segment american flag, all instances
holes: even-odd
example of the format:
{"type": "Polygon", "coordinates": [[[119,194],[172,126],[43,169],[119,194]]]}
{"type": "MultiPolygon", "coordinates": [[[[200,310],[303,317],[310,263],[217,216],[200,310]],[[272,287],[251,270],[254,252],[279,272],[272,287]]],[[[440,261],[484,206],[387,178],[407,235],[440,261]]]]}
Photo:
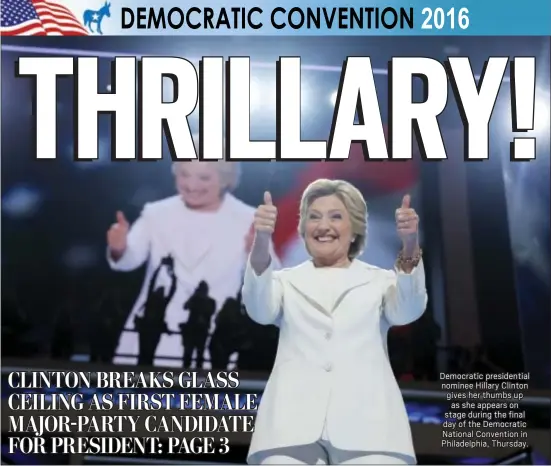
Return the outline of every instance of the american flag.
{"type": "Polygon", "coordinates": [[[88,35],[89,33],[68,8],[57,3],[44,0],[2,0],[0,14],[1,18],[0,29],[2,36],[29,36],[60,35],[65,36],[88,35]]]}

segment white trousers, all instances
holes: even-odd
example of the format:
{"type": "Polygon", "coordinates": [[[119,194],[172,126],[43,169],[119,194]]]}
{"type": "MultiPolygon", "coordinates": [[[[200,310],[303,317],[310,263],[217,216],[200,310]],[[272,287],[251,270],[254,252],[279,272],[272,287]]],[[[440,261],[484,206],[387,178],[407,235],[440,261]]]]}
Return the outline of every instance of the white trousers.
{"type": "Polygon", "coordinates": [[[341,450],[333,446],[329,440],[326,427],[321,438],[317,443],[268,450],[257,454],[261,465],[375,465],[401,465],[416,464],[414,459],[408,456],[386,452],[375,452],[341,450]]]}
{"type": "Polygon", "coordinates": [[[261,455],[259,464],[264,465],[376,465],[405,465],[410,464],[406,458],[388,453],[382,452],[372,452],[372,453],[341,450],[335,448],[329,445],[325,446],[322,440],[315,444],[276,449],[268,451],[261,455]]]}

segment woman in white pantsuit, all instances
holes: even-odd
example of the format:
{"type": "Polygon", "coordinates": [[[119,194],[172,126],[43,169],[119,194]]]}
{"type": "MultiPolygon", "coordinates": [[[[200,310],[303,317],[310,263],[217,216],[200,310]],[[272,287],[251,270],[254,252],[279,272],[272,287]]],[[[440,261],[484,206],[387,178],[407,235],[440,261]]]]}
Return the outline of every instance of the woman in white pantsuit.
{"type": "MultiPolygon", "coordinates": [[[[113,362],[120,364],[137,364],[140,351],[140,342],[136,323],[142,316],[150,289],[164,288],[167,304],[163,314],[167,332],[163,332],[155,349],[153,365],[182,367],[184,348],[180,329],[188,321],[189,311],[183,307],[202,281],[207,283],[209,296],[215,300],[217,312],[228,298],[237,296],[242,284],[244,269],[250,247],[253,221],[255,209],[233,196],[231,192],[239,182],[239,164],[222,160],[217,162],[201,162],[197,161],[179,162],[173,164],[173,172],[178,195],[147,204],[138,220],[131,227],[120,211],[117,215],[117,222],[108,230],[107,237],[108,249],[107,260],[112,269],[118,271],[131,271],[147,262],[147,268],[143,286],[121,334],[113,362]],[[166,292],[171,286],[171,277],[177,279],[173,296],[166,292]],[[167,259],[173,268],[161,266],[159,275],[154,273],[167,259]],[[151,288],[149,282],[153,277],[155,282],[151,288]]],[[[209,351],[205,348],[205,361],[203,369],[210,369],[209,351]]],[[[214,330],[211,323],[210,334],[214,330]]],[[[198,350],[194,350],[196,360],[198,350]]]]}
{"type": "Polygon", "coordinates": [[[425,277],[418,240],[418,216],[410,206],[410,197],[406,195],[396,214],[397,229],[403,243],[394,270],[383,270],[355,259],[363,249],[366,240],[367,208],[361,193],[346,181],[317,180],[306,189],[301,200],[299,230],[312,259],[296,267],[279,271],[273,270],[269,249],[270,238],[275,226],[277,211],[268,192],[255,214],[255,239],[246,270],[243,291],[243,300],[250,317],[262,324],[277,324],[280,328],[280,339],[275,365],[262,398],[248,459],[250,464],[415,464],[416,460],[405,406],[388,359],[386,339],[389,326],[412,323],[424,313],[427,300],[425,277]]]}

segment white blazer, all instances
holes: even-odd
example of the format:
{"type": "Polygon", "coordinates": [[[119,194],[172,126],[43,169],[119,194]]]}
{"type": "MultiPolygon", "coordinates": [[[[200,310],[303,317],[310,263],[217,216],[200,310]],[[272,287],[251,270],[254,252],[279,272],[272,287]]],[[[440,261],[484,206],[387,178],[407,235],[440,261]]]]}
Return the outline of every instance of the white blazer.
{"type": "MultiPolygon", "coordinates": [[[[205,215],[205,223],[201,223],[202,216],[187,208],[178,195],[145,205],[140,217],[132,226],[128,237],[127,248],[123,257],[114,263],[108,253],[108,263],[114,271],[132,271],[147,261],[147,270],[140,293],[128,318],[117,348],[114,362],[122,364],[136,364],[139,351],[138,334],[134,332],[134,318],[142,314],[151,276],[163,257],[169,254],[173,256],[177,281],[176,293],[170,302],[166,311],[165,320],[170,331],[180,332],[179,325],[187,321],[189,313],[182,307],[202,280],[208,283],[210,296],[215,299],[218,311],[228,297],[235,297],[242,286],[247,257],[245,239],[253,223],[255,209],[227,193],[220,209],[211,216],[205,215]]],[[[181,367],[183,354],[182,336],[177,334],[163,334],[156,351],[155,364],[166,366],[181,367]]],[[[158,286],[163,285],[167,293],[170,282],[167,275],[162,273],[158,280],[158,286]]],[[[210,365],[206,363],[204,368],[209,369],[210,365]]]]}
{"type": "Polygon", "coordinates": [[[411,465],[416,463],[409,422],[402,396],[390,365],[387,349],[387,333],[390,326],[408,324],[419,318],[426,308],[427,298],[423,263],[419,264],[411,274],[381,269],[355,259],[346,271],[346,280],[340,289],[324,295],[324,288],[315,283],[312,276],[314,266],[310,260],[292,268],[275,271],[270,267],[259,277],[248,264],[243,289],[243,301],[251,318],[261,324],[277,324],[280,328],[279,344],[275,365],[262,397],[248,458],[249,465],[258,463],[258,453],[273,449],[310,444],[320,440],[324,428],[333,447],[350,451],[395,453],[411,457],[411,465]],[[328,295],[334,296],[336,291],[338,296],[332,309],[327,307],[328,295]]]}

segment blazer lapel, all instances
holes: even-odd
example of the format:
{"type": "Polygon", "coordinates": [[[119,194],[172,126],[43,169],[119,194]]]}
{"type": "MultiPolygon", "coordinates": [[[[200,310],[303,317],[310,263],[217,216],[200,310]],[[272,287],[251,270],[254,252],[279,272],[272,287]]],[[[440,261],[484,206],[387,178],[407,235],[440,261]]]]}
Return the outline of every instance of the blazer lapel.
{"type": "Polygon", "coordinates": [[[346,281],[344,286],[340,291],[331,311],[332,313],[336,311],[347,294],[357,288],[365,285],[372,281],[373,277],[373,271],[363,266],[362,262],[355,259],[347,270],[346,277],[346,281]]]}
{"type": "Polygon", "coordinates": [[[312,262],[308,261],[296,267],[289,276],[289,283],[300,294],[315,308],[326,315],[331,316],[348,293],[357,287],[362,286],[368,283],[372,280],[372,274],[370,270],[363,267],[361,262],[355,260],[346,271],[344,283],[334,285],[340,288],[337,290],[331,290],[330,294],[336,297],[331,308],[326,304],[328,291],[316,281],[313,272],[315,268],[312,262]]]}

